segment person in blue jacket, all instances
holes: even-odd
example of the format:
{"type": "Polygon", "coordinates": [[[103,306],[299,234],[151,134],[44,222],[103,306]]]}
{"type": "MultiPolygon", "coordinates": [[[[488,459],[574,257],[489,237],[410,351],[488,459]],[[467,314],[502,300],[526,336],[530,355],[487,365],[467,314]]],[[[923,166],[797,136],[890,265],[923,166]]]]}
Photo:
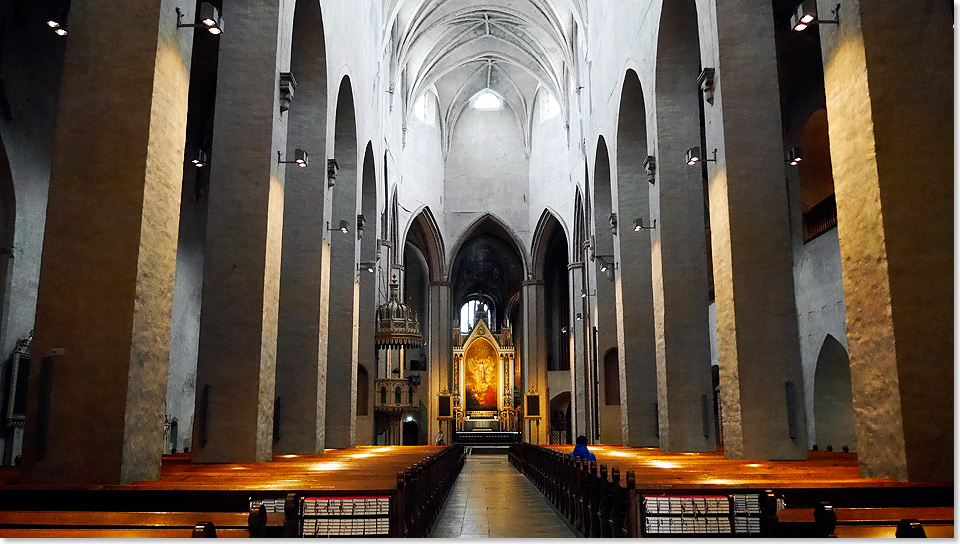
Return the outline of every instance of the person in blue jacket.
{"type": "Polygon", "coordinates": [[[585,435],[579,435],[576,440],[576,445],[571,455],[576,459],[581,459],[587,461],[592,461],[596,462],[596,455],[588,451],[587,445],[588,441],[585,435]]]}

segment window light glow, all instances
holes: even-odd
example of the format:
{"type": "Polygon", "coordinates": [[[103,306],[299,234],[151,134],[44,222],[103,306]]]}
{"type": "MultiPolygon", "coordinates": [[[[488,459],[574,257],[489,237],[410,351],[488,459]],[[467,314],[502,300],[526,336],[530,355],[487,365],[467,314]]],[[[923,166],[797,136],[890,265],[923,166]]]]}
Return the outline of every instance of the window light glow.
{"type": "Polygon", "coordinates": [[[422,122],[431,126],[435,126],[435,114],[434,107],[435,101],[430,93],[426,93],[420,97],[414,106],[414,115],[422,122]]]}
{"type": "Polygon", "coordinates": [[[540,119],[541,123],[557,116],[560,114],[560,106],[556,99],[550,93],[544,92],[540,110],[540,119]]]}
{"type": "Polygon", "coordinates": [[[483,302],[476,300],[472,300],[461,306],[460,319],[460,328],[461,334],[468,334],[475,324],[475,320],[477,309],[480,308],[486,315],[486,319],[489,325],[492,320],[489,307],[483,302]]]}
{"type": "Polygon", "coordinates": [[[486,111],[497,110],[502,109],[502,102],[500,98],[490,90],[482,92],[475,100],[474,105],[475,109],[486,111]]]}

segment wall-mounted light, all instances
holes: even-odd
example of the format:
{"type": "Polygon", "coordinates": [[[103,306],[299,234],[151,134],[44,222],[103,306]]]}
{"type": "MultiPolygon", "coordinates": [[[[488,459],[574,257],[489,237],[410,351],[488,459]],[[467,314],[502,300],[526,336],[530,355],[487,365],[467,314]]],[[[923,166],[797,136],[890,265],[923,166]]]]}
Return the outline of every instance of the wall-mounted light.
{"type": "Polygon", "coordinates": [[[596,296],[596,292],[590,293],[585,289],[581,291],[581,298],[585,299],[592,296],[596,296]]]}
{"type": "Polygon", "coordinates": [[[197,168],[201,168],[205,167],[208,163],[207,156],[203,149],[198,149],[196,157],[191,161],[197,168]]]}
{"type": "Polygon", "coordinates": [[[348,221],[344,220],[339,220],[339,226],[335,229],[329,227],[329,221],[328,224],[328,229],[326,230],[333,231],[338,230],[345,234],[349,233],[349,225],[348,221]]]}
{"type": "Polygon", "coordinates": [[[713,157],[712,159],[708,158],[704,159],[701,154],[701,150],[699,146],[694,146],[687,151],[686,156],[686,160],[688,165],[692,166],[697,164],[702,161],[705,162],[716,162],[717,156],[717,148],[712,151],[713,157]]]}
{"type": "Polygon", "coordinates": [[[634,223],[634,231],[637,232],[644,230],[656,230],[656,219],[653,220],[652,225],[647,225],[645,226],[643,218],[637,218],[634,223]]]}
{"type": "Polygon", "coordinates": [[[582,319],[582,313],[576,313],[576,319],[577,321],[581,321],[582,319]]]}
{"type": "Polygon", "coordinates": [[[803,159],[802,148],[796,146],[792,147],[788,150],[787,159],[788,164],[792,166],[797,166],[803,159]]]}
{"type": "Polygon", "coordinates": [[[698,77],[698,86],[703,94],[706,101],[711,104],[714,104],[715,88],[715,68],[704,68],[698,77]]]}
{"type": "Polygon", "coordinates": [[[211,34],[218,35],[223,32],[224,25],[222,17],[218,9],[209,2],[202,2],[200,8],[199,23],[189,24],[183,24],[182,20],[185,15],[178,6],[175,10],[177,14],[177,28],[200,28],[205,29],[211,34]]]}
{"type": "Polygon", "coordinates": [[[358,264],[360,270],[365,270],[370,273],[374,273],[376,270],[376,262],[362,262],[358,264]]]}
{"type": "Polygon", "coordinates": [[[600,271],[605,272],[615,270],[618,268],[618,264],[613,260],[613,256],[597,255],[596,258],[600,265],[600,271]]]}
{"type": "Polygon", "coordinates": [[[65,27],[65,23],[64,23],[59,20],[55,19],[49,19],[46,23],[57,35],[62,36],[66,36],[68,32],[65,27]]]}
{"type": "Polygon", "coordinates": [[[362,238],[365,224],[365,217],[360,213],[357,217],[357,228],[358,238],[362,238]]]}
{"type": "Polygon", "coordinates": [[[651,184],[655,184],[656,180],[656,160],[655,156],[647,156],[643,163],[644,170],[646,171],[648,182],[651,184]]]}
{"type": "Polygon", "coordinates": [[[610,214],[608,219],[612,234],[616,237],[617,233],[618,221],[616,211],[610,214]]]}
{"type": "Polygon", "coordinates": [[[278,150],[278,164],[296,164],[299,168],[304,168],[308,166],[308,153],[300,148],[295,148],[295,160],[291,161],[285,161],[281,160],[281,154],[278,150]]]}
{"type": "Polygon", "coordinates": [[[337,174],[339,170],[339,164],[335,158],[331,158],[327,160],[327,168],[328,188],[334,187],[337,178],[337,174]]]}
{"type": "Polygon", "coordinates": [[[794,31],[803,31],[811,25],[818,24],[834,24],[839,25],[839,16],[840,4],[837,3],[835,9],[830,12],[834,15],[834,20],[823,20],[818,18],[817,4],[815,0],[804,0],[797,8],[796,12],[791,18],[791,26],[794,31]]]}

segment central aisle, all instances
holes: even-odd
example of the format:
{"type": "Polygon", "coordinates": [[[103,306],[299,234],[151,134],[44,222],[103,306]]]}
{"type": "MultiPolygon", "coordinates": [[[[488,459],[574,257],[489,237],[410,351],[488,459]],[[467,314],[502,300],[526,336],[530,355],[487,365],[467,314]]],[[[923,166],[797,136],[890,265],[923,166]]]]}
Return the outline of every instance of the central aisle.
{"type": "Polygon", "coordinates": [[[471,455],[466,458],[465,464],[430,537],[441,538],[557,538],[577,537],[536,488],[510,464],[505,455],[471,455]]]}

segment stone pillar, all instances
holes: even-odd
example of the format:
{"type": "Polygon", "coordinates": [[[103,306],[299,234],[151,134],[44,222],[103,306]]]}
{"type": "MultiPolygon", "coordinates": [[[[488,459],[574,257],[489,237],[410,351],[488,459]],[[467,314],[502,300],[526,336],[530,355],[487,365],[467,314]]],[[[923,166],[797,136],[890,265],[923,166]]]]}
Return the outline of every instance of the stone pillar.
{"type": "MultiPolygon", "coordinates": [[[[429,288],[430,329],[426,331],[429,353],[429,385],[421,390],[426,392],[426,398],[420,397],[429,407],[428,436],[428,444],[435,444],[439,428],[437,395],[444,389],[452,393],[452,385],[450,377],[452,369],[452,332],[450,328],[451,318],[451,304],[450,299],[451,283],[443,281],[431,281],[429,288]]],[[[444,431],[445,440],[449,443],[453,436],[444,431]]]]}
{"type": "Polygon", "coordinates": [[[175,28],[175,7],[194,13],[195,2],[76,0],[72,3],[70,33],[66,48],[54,146],[33,347],[24,456],[24,482],[88,485],[159,479],[176,257],[193,32],[175,28]],[[124,20],[138,20],[138,25],[116,24],[124,20]]]}
{"type": "Polygon", "coordinates": [[[286,115],[280,115],[278,81],[282,59],[279,47],[283,23],[282,4],[243,0],[229,4],[229,31],[221,35],[211,173],[197,377],[197,403],[193,445],[195,462],[261,462],[271,460],[272,448],[283,211],[283,165],[278,165],[278,151],[286,151],[286,115]]]}
{"type": "Polygon", "coordinates": [[[571,315],[569,321],[571,329],[570,340],[571,406],[571,434],[573,439],[580,435],[589,435],[588,418],[589,409],[588,404],[588,360],[586,348],[588,323],[583,315],[585,305],[582,295],[584,285],[583,262],[575,262],[568,265],[570,308],[571,315]]]}
{"type": "MultiPolygon", "coordinates": [[[[328,378],[326,420],[326,448],[352,448],[356,442],[356,385],[358,349],[359,314],[357,310],[360,296],[359,284],[353,282],[355,275],[342,265],[339,270],[334,265],[331,280],[331,293],[340,292],[340,300],[349,297],[343,304],[330,304],[330,321],[331,341],[328,350],[328,378]]],[[[334,262],[345,258],[349,264],[352,254],[339,255],[335,243],[333,257],[334,262]]],[[[402,377],[405,354],[401,352],[398,361],[402,377]]],[[[355,237],[352,232],[344,236],[355,237]]],[[[356,257],[352,256],[352,262],[356,263],[356,257]]]]}
{"type": "MultiPolygon", "coordinates": [[[[836,189],[858,451],[862,476],[917,481],[953,481],[954,429],[953,248],[953,49],[952,10],[948,3],[903,4],[856,0],[842,3],[839,26],[820,25],[833,171],[836,189]]],[[[833,6],[820,1],[821,16],[827,19],[833,6]]]]}
{"type": "MultiPolygon", "coordinates": [[[[687,166],[685,159],[686,150],[698,144],[700,138],[696,73],[658,66],[656,123],[657,127],[657,180],[650,196],[650,217],[658,220],[657,229],[636,234],[640,237],[650,233],[656,357],[659,440],[661,450],[675,452],[715,451],[716,447],[713,426],[713,390],[710,371],[708,264],[701,168],[687,166]]],[[[663,58],[657,61],[666,63],[674,59],[663,58]]]]}
{"type": "Polygon", "coordinates": [[[297,26],[293,36],[291,68],[298,83],[289,112],[288,143],[285,153],[290,161],[297,147],[307,150],[313,160],[308,168],[288,167],[285,174],[283,231],[277,348],[276,395],[281,399],[280,436],[273,447],[278,454],[302,454],[323,453],[324,434],[328,324],[328,296],[330,247],[325,226],[331,215],[326,199],[327,187],[326,170],[323,158],[326,151],[326,133],[323,122],[327,116],[326,60],[315,30],[320,23],[317,5],[297,4],[297,26]]]}
{"type": "Polygon", "coordinates": [[[522,363],[524,367],[523,374],[526,380],[522,387],[521,396],[533,389],[539,393],[541,400],[540,412],[542,416],[539,422],[533,420],[528,424],[524,424],[525,440],[532,443],[541,444],[549,443],[549,406],[548,375],[546,351],[547,347],[546,335],[545,284],[543,280],[527,280],[522,283],[522,305],[524,316],[522,331],[524,336],[523,343],[522,363]]]}
{"type": "Polygon", "coordinates": [[[613,186],[638,188],[637,190],[620,192],[617,199],[619,223],[618,235],[615,241],[615,260],[620,263],[615,285],[617,334],[620,380],[621,423],[624,446],[655,447],[659,445],[658,433],[656,351],[651,270],[650,231],[633,232],[632,226],[634,219],[642,217],[649,223],[649,190],[645,175],[641,172],[618,172],[618,178],[630,177],[613,186]]]}
{"type": "Polygon", "coordinates": [[[716,303],[725,454],[729,458],[760,459],[806,459],[807,444],[802,395],[803,390],[794,289],[780,101],[773,14],[770,3],[720,0],[717,4],[718,63],[714,104],[704,103],[707,126],[705,155],[718,147],[717,162],[708,164],[710,209],[716,303]]]}

